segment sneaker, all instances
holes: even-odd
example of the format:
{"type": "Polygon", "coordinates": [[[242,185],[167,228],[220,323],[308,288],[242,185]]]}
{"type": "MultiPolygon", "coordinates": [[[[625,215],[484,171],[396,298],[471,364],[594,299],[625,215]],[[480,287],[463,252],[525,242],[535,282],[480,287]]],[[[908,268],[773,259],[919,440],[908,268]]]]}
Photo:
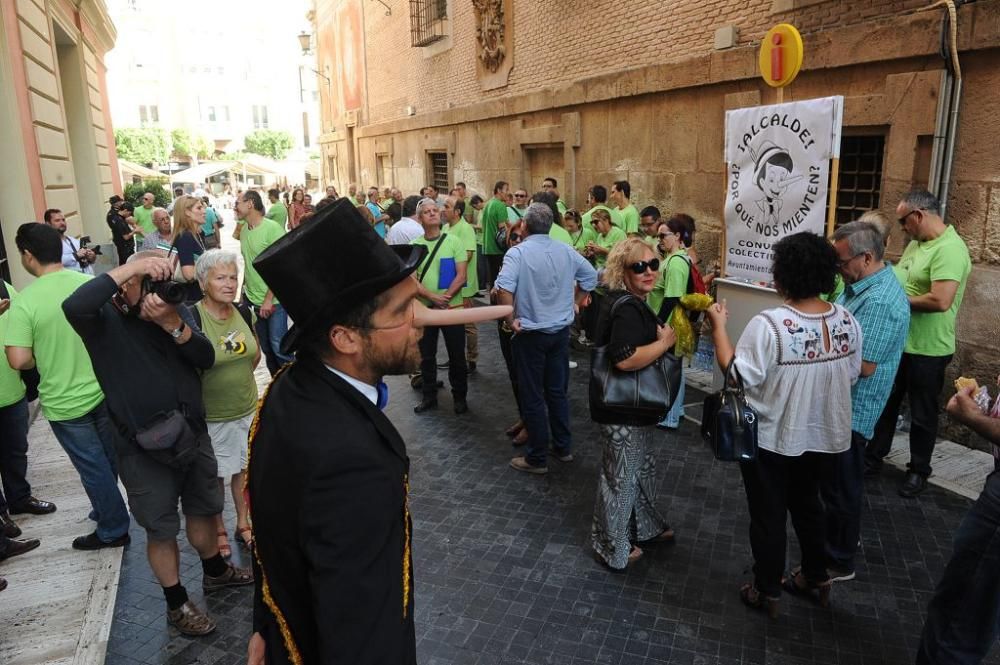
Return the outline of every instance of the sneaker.
{"type": "Polygon", "coordinates": [[[568,365],[569,369],[575,369],[578,367],[578,363],[576,361],[570,360],[569,359],[568,365]]]}
{"type": "Polygon", "coordinates": [[[517,470],[532,474],[541,475],[547,474],[548,470],[546,466],[536,466],[529,464],[524,456],[511,458],[510,465],[511,467],[517,470]]]}
{"type": "Polygon", "coordinates": [[[96,550],[105,548],[124,547],[130,543],[130,536],[127,532],[122,536],[111,541],[102,541],[97,535],[96,531],[87,535],[76,538],[72,544],[73,548],[79,550],[96,550]]]}
{"type": "Polygon", "coordinates": [[[208,593],[227,587],[241,586],[253,584],[254,580],[253,572],[251,568],[239,568],[230,564],[222,575],[213,577],[203,573],[203,592],[208,593]]]}
{"type": "Polygon", "coordinates": [[[188,600],[179,608],[175,610],[168,610],[167,615],[168,624],[174,627],[182,634],[192,636],[200,636],[208,634],[215,630],[216,625],[213,619],[204,611],[195,605],[192,601],[188,600]]]}
{"type": "Polygon", "coordinates": [[[837,568],[833,567],[828,567],[827,570],[831,582],[846,582],[855,579],[856,573],[854,570],[837,568]]]}
{"type": "Polygon", "coordinates": [[[569,463],[573,461],[574,457],[572,453],[560,454],[555,448],[549,447],[550,454],[561,462],[565,463],[569,463]]]}

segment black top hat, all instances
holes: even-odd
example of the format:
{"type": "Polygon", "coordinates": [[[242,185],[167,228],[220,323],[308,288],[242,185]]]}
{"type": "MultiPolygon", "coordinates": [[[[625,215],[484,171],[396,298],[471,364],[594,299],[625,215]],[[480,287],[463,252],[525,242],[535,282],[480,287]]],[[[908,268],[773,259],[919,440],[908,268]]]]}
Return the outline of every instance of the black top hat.
{"type": "Polygon", "coordinates": [[[342,315],[397,284],[417,269],[427,250],[421,245],[389,246],[360,215],[353,203],[344,198],[323,209],[307,222],[275,241],[252,262],[254,266],[295,323],[282,340],[281,350],[284,354],[295,350],[305,333],[330,324],[336,316],[342,315]]]}

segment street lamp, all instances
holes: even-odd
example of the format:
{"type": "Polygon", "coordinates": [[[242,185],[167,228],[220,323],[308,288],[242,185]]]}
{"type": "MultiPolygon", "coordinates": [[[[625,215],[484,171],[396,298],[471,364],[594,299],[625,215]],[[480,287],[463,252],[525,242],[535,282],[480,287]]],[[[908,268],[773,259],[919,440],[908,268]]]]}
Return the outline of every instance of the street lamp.
{"type": "Polygon", "coordinates": [[[311,39],[312,35],[306,31],[302,31],[298,36],[299,43],[301,47],[302,51],[302,55],[310,55],[311,51],[311,39]]]}

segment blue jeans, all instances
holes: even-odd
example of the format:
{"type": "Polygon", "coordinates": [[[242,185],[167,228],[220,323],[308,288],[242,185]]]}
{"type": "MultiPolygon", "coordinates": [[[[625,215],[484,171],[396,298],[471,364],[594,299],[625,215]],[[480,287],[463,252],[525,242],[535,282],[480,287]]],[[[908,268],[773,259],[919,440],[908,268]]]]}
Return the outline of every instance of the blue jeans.
{"type": "Polygon", "coordinates": [[[954,552],[930,601],[916,660],[917,665],[969,665],[980,663],[997,639],[1000,616],[1000,471],[994,471],[987,478],[983,491],[963,519],[955,535],[954,552]]]}
{"type": "Polygon", "coordinates": [[[678,393],[670,410],[665,417],[658,425],[674,428],[679,427],[680,421],[684,415],[685,382],[683,375],[683,362],[682,360],[680,373],[681,377],[678,393]]]}
{"type": "Polygon", "coordinates": [[[27,455],[28,409],[26,399],[21,400],[5,407],[0,407],[0,478],[2,478],[3,492],[0,492],[0,512],[8,512],[8,503],[15,505],[31,496],[31,488],[26,479],[27,463],[27,455]]]}
{"type": "Polygon", "coordinates": [[[526,462],[535,466],[545,466],[551,430],[552,445],[560,456],[571,453],[572,444],[569,423],[569,409],[567,393],[568,374],[569,326],[555,333],[523,332],[515,335],[511,341],[512,351],[519,388],[522,419],[528,432],[528,439],[525,451],[526,462]]]}
{"type": "Polygon", "coordinates": [[[261,350],[265,357],[268,370],[272,376],[285,364],[292,361],[295,357],[280,353],[281,343],[288,329],[288,317],[286,312],[280,304],[276,304],[272,313],[267,319],[261,318],[259,313],[260,309],[257,305],[250,304],[257,319],[255,326],[255,331],[257,335],[261,350]]]}
{"type": "Polygon", "coordinates": [[[102,403],[82,417],[61,421],[49,421],[53,432],[79,474],[84,488],[90,500],[96,520],[98,538],[106,542],[119,538],[128,532],[130,521],[129,515],[117,485],[115,438],[117,434],[109,416],[106,405],[102,403]]]}

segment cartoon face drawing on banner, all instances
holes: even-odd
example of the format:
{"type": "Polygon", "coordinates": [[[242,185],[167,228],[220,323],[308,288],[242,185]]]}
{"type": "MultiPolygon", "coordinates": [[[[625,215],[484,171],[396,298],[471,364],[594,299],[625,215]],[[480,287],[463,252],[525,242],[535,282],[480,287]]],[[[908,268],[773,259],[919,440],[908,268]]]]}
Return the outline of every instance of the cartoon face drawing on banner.
{"type": "Polygon", "coordinates": [[[725,272],[727,276],[767,283],[771,282],[772,245],[785,236],[804,231],[822,234],[825,228],[829,166],[834,144],[838,144],[842,110],[842,98],[829,97],[785,104],[732,110],[726,112],[726,155],[728,178],[725,212],[726,228],[725,272]]]}
{"type": "Polygon", "coordinates": [[[787,151],[770,141],[764,141],[756,152],[751,148],[751,156],[755,163],[755,184],[764,196],[756,201],[756,205],[764,216],[766,224],[779,224],[782,204],[782,197],[790,185],[802,179],[803,175],[792,175],[794,167],[792,159],[787,151]]]}

